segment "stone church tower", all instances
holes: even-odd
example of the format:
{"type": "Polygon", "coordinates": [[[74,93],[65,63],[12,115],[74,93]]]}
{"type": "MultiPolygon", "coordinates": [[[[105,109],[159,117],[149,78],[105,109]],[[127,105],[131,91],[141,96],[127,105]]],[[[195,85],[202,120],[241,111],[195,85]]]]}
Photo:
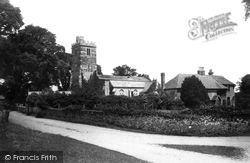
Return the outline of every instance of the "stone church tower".
{"type": "Polygon", "coordinates": [[[76,38],[76,42],[72,44],[72,59],[73,57],[72,64],[72,69],[71,74],[72,72],[72,79],[71,77],[72,82],[71,86],[74,86],[79,85],[81,88],[82,84],[82,78],[88,81],[92,73],[96,70],[97,70],[96,57],[96,47],[95,43],[90,42],[86,42],[82,36],[77,36],[76,38]]]}

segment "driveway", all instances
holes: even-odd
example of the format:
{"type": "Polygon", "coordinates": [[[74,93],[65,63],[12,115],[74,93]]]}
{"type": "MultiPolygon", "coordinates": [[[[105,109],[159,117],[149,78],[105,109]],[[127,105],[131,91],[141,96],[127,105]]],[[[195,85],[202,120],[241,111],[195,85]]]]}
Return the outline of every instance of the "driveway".
{"type": "Polygon", "coordinates": [[[198,137],[172,136],[168,136],[152,134],[148,134],[136,133],[105,128],[93,126],[60,121],[56,120],[38,118],[27,116],[17,112],[11,112],[9,119],[10,122],[18,124],[31,129],[53,134],[59,134],[65,136],[70,137],[74,139],[92,144],[123,153],[133,156],[137,158],[151,162],[158,163],[196,163],[200,162],[205,163],[245,163],[250,162],[250,137],[198,137]],[[161,144],[195,145],[214,145],[229,146],[240,147],[246,149],[246,154],[248,157],[244,160],[236,160],[228,158],[217,156],[192,152],[184,151],[162,147],[161,144]]]}

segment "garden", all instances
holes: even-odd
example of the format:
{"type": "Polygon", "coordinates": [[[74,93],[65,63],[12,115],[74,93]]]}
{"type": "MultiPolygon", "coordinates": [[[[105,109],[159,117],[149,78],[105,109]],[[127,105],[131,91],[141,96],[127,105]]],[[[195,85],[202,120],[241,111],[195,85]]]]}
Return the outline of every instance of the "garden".
{"type": "Polygon", "coordinates": [[[28,96],[26,103],[28,105],[24,108],[19,110],[25,114],[52,119],[60,120],[77,123],[87,124],[124,130],[147,133],[152,133],[170,135],[201,136],[225,136],[250,135],[250,114],[249,110],[236,109],[235,107],[229,106],[217,106],[209,105],[201,106],[198,108],[189,108],[185,107],[184,102],[180,99],[171,99],[166,96],[162,96],[154,94],[150,94],[143,96],[132,97],[120,96],[99,96],[88,94],[82,94],[74,93],[67,95],[62,93],[49,91],[39,95],[34,93],[28,96]]]}

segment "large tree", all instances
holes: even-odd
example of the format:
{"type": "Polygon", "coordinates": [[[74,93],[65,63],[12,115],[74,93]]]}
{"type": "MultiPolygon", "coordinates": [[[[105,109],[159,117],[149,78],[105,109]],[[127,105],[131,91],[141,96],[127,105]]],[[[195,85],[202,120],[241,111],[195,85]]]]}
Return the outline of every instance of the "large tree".
{"type": "Polygon", "coordinates": [[[7,38],[1,38],[0,43],[0,69],[2,72],[2,76],[6,81],[4,85],[5,89],[5,94],[12,98],[14,100],[24,96],[24,93],[27,93],[27,89],[30,88],[36,90],[41,90],[50,86],[58,83],[59,76],[58,69],[58,57],[56,54],[63,51],[63,47],[56,44],[56,39],[54,34],[43,28],[36,26],[30,25],[27,26],[16,34],[11,35],[7,38]]]}
{"type": "Polygon", "coordinates": [[[197,77],[193,75],[193,76],[185,78],[183,84],[182,82],[181,93],[181,99],[185,104],[188,107],[194,108],[204,104],[208,104],[209,102],[209,97],[206,89],[202,83],[197,77]]]}
{"type": "Polygon", "coordinates": [[[10,34],[16,33],[24,23],[22,18],[20,9],[17,7],[15,7],[9,3],[9,0],[0,0],[0,35],[2,36],[6,36],[10,34]]]}
{"type": "Polygon", "coordinates": [[[25,29],[19,31],[18,35],[13,38],[13,43],[17,45],[19,50],[18,55],[23,69],[22,73],[30,81],[32,81],[32,88],[38,90],[48,87],[56,83],[58,76],[57,71],[55,68],[57,61],[56,53],[61,51],[60,47],[56,43],[56,38],[54,34],[50,32],[47,29],[36,26],[30,25],[25,27],[25,29]]]}
{"type": "Polygon", "coordinates": [[[125,65],[119,66],[114,68],[113,71],[114,71],[113,75],[118,76],[136,76],[137,74],[136,69],[132,68],[129,66],[128,67],[125,63],[125,65]]]}

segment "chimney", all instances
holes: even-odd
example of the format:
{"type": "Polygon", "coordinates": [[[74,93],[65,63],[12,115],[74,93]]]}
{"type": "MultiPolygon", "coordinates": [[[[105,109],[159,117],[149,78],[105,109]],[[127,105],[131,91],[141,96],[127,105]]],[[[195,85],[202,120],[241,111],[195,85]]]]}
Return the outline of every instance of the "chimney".
{"type": "Polygon", "coordinates": [[[164,89],[165,87],[165,73],[161,73],[161,89],[164,89]]]}
{"type": "Polygon", "coordinates": [[[208,74],[211,75],[213,75],[215,73],[211,70],[213,69],[210,69],[208,74]]]}
{"type": "Polygon", "coordinates": [[[200,75],[205,75],[205,72],[204,67],[199,67],[197,73],[200,75]]]}

